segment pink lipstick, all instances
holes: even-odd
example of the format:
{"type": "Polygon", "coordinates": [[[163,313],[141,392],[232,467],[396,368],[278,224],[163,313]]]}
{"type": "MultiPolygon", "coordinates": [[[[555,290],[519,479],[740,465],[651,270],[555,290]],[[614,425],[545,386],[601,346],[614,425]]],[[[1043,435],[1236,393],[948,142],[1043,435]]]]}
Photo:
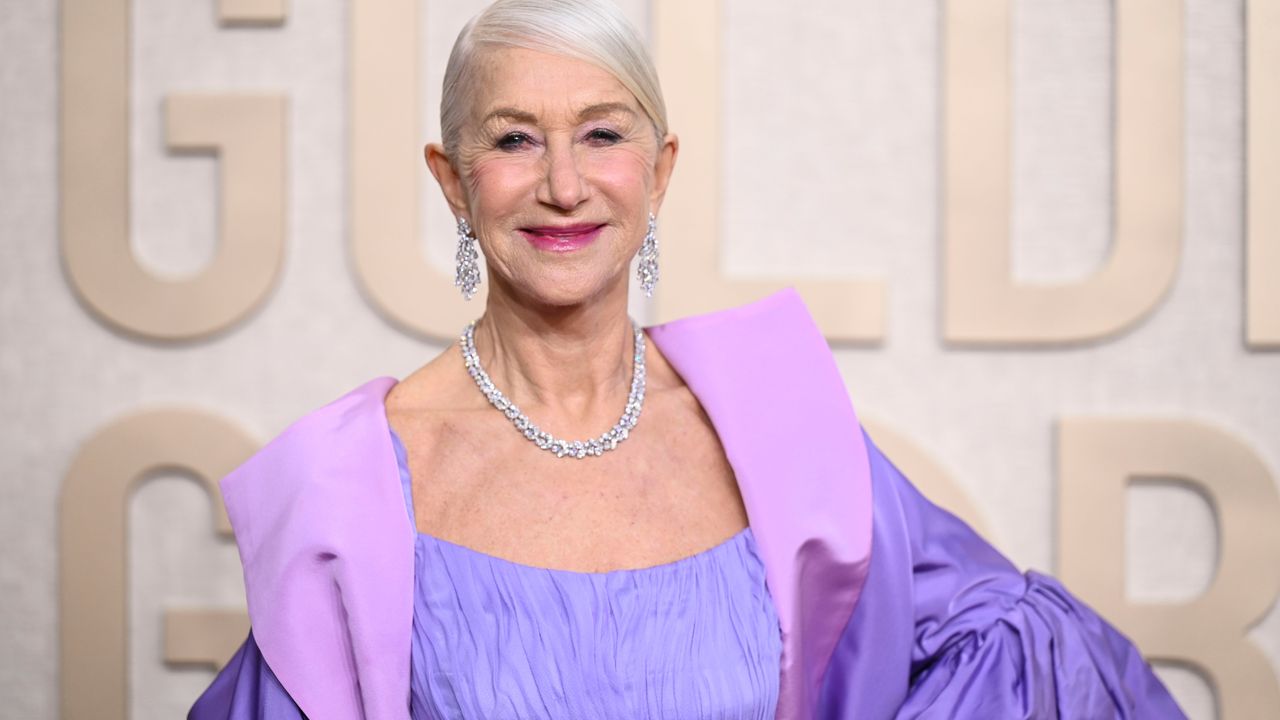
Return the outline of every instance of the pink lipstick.
{"type": "Polygon", "coordinates": [[[585,247],[593,242],[599,235],[605,224],[577,224],[565,226],[545,226],[522,228],[518,231],[533,245],[538,249],[554,252],[571,252],[585,247]]]}

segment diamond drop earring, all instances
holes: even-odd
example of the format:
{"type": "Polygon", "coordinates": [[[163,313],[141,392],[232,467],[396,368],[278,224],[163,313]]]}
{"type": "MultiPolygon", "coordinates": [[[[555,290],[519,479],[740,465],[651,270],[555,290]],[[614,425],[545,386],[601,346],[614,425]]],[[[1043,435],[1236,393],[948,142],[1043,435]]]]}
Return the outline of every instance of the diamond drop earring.
{"type": "Polygon", "coordinates": [[[461,288],[464,299],[469,301],[475,293],[477,287],[481,281],[478,263],[477,238],[473,235],[469,224],[465,218],[458,218],[457,226],[458,242],[456,256],[456,264],[455,285],[461,288]]]}
{"type": "Polygon", "coordinates": [[[639,255],[639,263],[637,267],[637,277],[646,297],[652,297],[654,287],[659,278],[658,257],[658,245],[656,237],[656,217],[650,212],[648,219],[648,230],[641,247],[639,255]]]}

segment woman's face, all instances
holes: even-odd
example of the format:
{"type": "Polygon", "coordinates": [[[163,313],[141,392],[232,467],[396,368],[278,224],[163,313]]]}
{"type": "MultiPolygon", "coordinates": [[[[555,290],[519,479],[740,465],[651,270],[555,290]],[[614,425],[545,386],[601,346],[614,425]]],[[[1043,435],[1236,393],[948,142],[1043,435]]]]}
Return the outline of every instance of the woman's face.
{"type": "Polygon", "coordinates": [[[495,287],[513,293],[517,301],[560,306],[579,304],[612,292],[626,292],[629,263],[646,234],[648,214],[657,214],[676,153],[676,137],[656,138],[654,127],[633,96],[610,73],[582,60],[517,48],[487,50],[479,59],[469,122],[462,129],[455,158],[445,158],[438,145],[427,147],[427,159],[455,214],[468,220],[480,242],[495,287]]]}

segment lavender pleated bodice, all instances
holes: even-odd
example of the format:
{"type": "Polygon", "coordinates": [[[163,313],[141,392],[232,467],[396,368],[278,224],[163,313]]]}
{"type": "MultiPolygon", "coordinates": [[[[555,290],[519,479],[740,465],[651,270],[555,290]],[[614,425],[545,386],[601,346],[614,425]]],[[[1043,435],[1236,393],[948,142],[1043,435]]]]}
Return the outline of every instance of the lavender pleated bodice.
{"type": "MultiPolygon", "coordinates": [[[[497,558],[423,533],[415,533],[415,587],[411,657],[411,715],[416,720],[568,718],[637,718],[695,720],[769,720],[775,716],[779,684],[781,643],[778,618],[766,587],[764,568],[749,527],[715,547],[671,563],[647,568],[599,573],[583,573],[539,568],[497,558]]],[[[392,432],[408,514],[413,518],[411,483],[403,444],[392,432]]]]}

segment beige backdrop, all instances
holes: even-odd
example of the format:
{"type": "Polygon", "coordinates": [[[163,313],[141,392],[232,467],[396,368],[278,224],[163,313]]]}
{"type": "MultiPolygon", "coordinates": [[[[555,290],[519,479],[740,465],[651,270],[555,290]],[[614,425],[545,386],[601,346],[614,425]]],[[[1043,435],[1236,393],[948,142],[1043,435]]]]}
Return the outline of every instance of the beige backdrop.
{"type": "MultiPolygon", "coordinates": [[[[830,337],[854,400],[879,441],[931,495],[973,521],[1021,566],[1055,572],[1138,641],[1193,718],[1280,715],[1280,354],[1280,0],[897,0],[814,0],[801,4],[745,0],[630,0],[621,3],[654,47],[683,152],[661,222],[663,278],[654,301],[633,300],[633,313],[647,323],[749,300],[785,283],[799,286],[830,337]]],[[[375,375],[404,376],[439,350],[481,303],[464,304],[451,286],[452,221],[419,162],[421,142],[437,137],[438,88],[451,39],[482,1],[0,0],[0,414],[0,542],[8,555],[0,566],[0,705],[6,718],[168,718],[181,716],[243,631],[241,573],[211,482],[296,417],[375,375]]]]}

